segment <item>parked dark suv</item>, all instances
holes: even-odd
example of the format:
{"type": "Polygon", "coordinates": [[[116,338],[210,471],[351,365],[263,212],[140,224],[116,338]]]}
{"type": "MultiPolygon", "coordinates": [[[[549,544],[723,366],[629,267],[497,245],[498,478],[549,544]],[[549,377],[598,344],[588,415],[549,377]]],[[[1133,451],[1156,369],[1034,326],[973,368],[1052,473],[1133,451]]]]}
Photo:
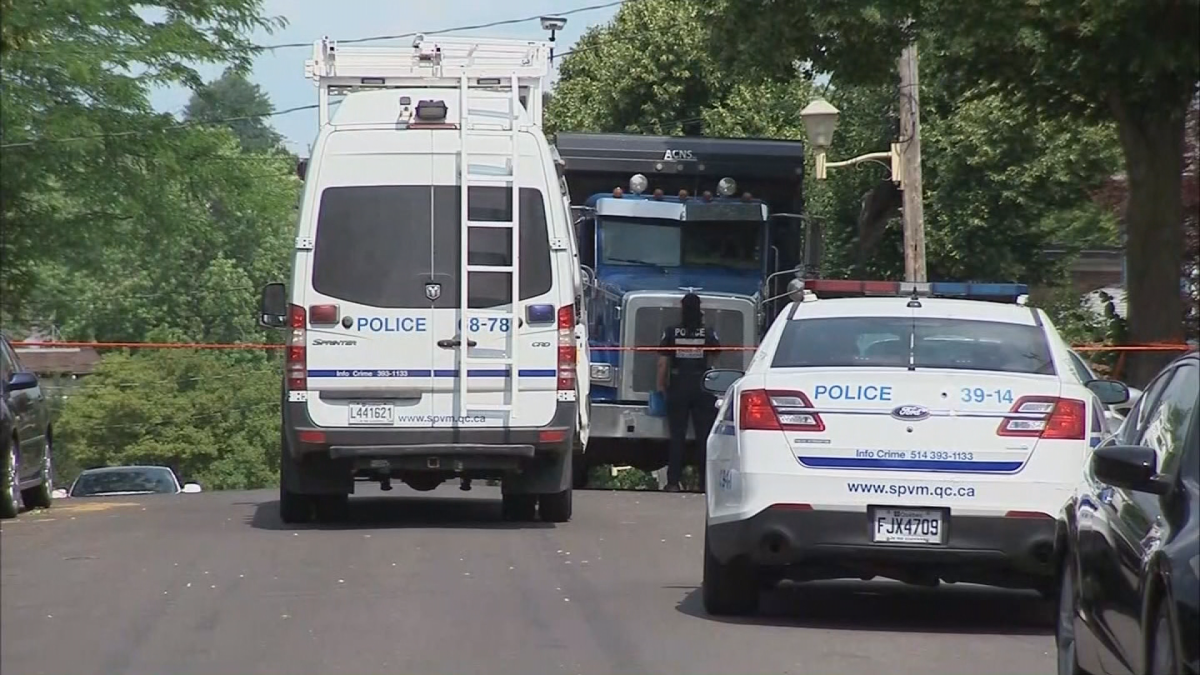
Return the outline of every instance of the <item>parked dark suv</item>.
{"type": "Polygon", "coordinates": [[[1056,638],[1060,674],[1197,674],[1200,636],[1200,514],[1200,356],[1194,353],[1176,359],[1150,383],[1116,435],[1096,449],[1077,494],[1068,502],[1059,523],[1063,556],[1056,638]]]}
{"type": "Polygon", "coordinates": [[[0,405],[3,422],[0,437],[0,454],[3,471],[0,475],[0,518],[15,518],[23,507],[49,508],[52,495],[51,434],[49,407],[36,375],[24,369],[7,338],[0,338],[0,405]]]}

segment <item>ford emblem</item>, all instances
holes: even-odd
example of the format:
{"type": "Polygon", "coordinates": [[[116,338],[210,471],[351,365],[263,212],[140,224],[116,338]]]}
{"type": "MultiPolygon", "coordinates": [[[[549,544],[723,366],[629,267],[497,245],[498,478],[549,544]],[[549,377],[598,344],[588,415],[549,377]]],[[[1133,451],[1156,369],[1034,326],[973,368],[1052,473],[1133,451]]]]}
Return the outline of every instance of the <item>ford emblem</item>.
{"type": "Polygon", "coordinates": [[[902,405],[893,409],[891,415],[898,420],[909,421],[919,421],[924,420],[930,417],[930,411],[923,406],[917,405],[902,405]]]}

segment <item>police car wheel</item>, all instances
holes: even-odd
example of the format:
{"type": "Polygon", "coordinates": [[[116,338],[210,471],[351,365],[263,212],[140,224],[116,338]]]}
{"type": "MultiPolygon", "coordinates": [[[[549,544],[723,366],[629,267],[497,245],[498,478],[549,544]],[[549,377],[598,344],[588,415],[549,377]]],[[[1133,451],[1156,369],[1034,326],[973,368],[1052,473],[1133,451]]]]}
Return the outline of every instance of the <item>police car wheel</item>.
{"type": "Polygon", "coordinates": [[[748,562],[738,559],[726,564],[719,562],[709,549],[706,537],[702,587],[702,596],[705,609],[712,616],[741,616],[753,614],[758,610],[761,585],[758,581],[754,567],[748,562]]]}
{"type": "Polygon", "coordinates": [[[571,519],[573,507],[572,500],[573,489],[568,489],[558,493],[539,495],[539,511],[542,522],[565,523],[571,519]]]}
{"type": "Polygon", "coordinates": [[[309,522],[312,516],[313,502],[312,496],[291,492],[281,487],[279,505],[280,518],[285,523],[292,524],[309,522]]]}
{"type": "Polygon", "coordinates": [[[505,494],[502,498],[502,516],[504,520],[513,522],[534,520],[536,515],[537,501],[537,495],[521,494],[505,494]]]}

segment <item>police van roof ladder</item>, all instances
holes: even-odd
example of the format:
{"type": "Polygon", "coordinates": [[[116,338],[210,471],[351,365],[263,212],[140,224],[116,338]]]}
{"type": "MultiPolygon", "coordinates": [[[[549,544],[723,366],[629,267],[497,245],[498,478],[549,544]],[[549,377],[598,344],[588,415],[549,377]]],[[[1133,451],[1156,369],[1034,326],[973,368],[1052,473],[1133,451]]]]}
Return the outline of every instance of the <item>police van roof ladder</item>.
{"type": "Polygon", "coordinates": [[[506,383],[506,404],[486,406],[487,412],[503,412],[515,418],[519,387],[519,345],[520,255],[519,236],[520,208],[518,172],[521,109],[519,76],[513,72],[506,83],[508,87],[508,110],[503,131],[496,131],[497,113],[490,111],[475,110],[471,105],[472,89],[468,75],[462,74],[459,81],[460,141],[459,145],[461,254],[460,271],[460,311],[462,332],[468,334],[471,316],[498,318],[510,327],[505,337],[507,345],[504,356],[492,357],[473,355],[468,341],[464,340],[458,364],[459,414],[465,416],[470,412],[486,410],[469,404],[470,366],[506,366],[509,373],[506,383]],[[512,264],[502,266],[471,264],[467,253],[472,229],[481,227],[507,229],[512,264]],[[490,310],[470,310],[469,300],[473,273],[508,273],[510,281],[510,304],[507,313],[490,310]],[[500,186],[511,190],[509,221],[471,221],[469,205],[471,188],[500,186]],[[500,175],[476,173],[469,160],[474,154],[485,156],[504,156],[507,171],[500,175]],[[481,140],[503,138],[504,151],[498,151],[492,145],[486,150],[476,150],[481,140]],[[476,117],[487,118],[477,122],[476,117]]]}
{"type": "Polygon", "coordinates": [[[514,79],[530,118],[539,127],[542,123],[542,103],[546,76],[550,73],[550,42],[483,38],[428,38],[419,34],[408,47],[378,46],[344,46],[326,37],[314,42],[313,57],[305,62],[305,75],[319,87],[319,122],[323,126],[329,123],[329,98],[359,90],[433,88],[458,88],[464,79],[471,88],[507,88],[514,79]]]}

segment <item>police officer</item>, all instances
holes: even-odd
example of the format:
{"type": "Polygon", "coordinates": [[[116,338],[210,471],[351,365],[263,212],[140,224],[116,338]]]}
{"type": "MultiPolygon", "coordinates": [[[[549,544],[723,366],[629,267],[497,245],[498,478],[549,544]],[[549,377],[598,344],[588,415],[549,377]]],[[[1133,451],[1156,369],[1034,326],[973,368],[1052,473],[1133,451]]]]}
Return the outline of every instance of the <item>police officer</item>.
{"type": "Polygon", "coordinates": [[[696,441],[703,447],[715,415],[715,399],[703,389],[703,376],[717,352],[701,348],[720,346],[715,333],[704,325],[699,296],[689,293],[683,297],[681,323],[664,331],[660,344],[661,350],[657,365],[657,390],[665,394],[670,438],[666,491],[676,492],[680,490],[688,422],[691,418],[696,441]]]}

